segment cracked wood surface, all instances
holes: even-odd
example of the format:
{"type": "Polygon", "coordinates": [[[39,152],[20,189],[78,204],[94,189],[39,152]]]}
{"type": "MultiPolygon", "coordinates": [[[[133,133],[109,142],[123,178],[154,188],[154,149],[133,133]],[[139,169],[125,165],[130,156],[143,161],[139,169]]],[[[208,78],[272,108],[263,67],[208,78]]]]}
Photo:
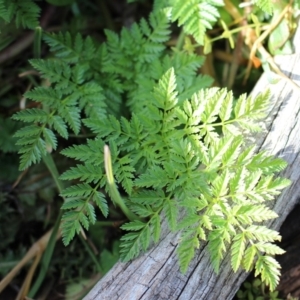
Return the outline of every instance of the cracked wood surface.
{"type": "MultiPolygon", "coordinates": [[[[161,241],[140,257],[129,263],[117,263],[108,274],[103,277],[83,300],[193,300],[206,299],[213,300],[218,299],[223,300],[232,299],[239,287],[247,277],[247,273],[240,271],[234,273],[231,269],[229,255],[225,256],[218,275],[213,272],[206,245],[204,242],[192,261],[186,274],[180,274],[176,253],[179,238],[179,234],[170,233],[164,222],[161,241]]],[[[267,223],[270,228],[278,230],[289,213],[298,201],[300,189],[300,120],[299,116],[300,106],[300,95],[299,90],[294,89],[290,82],[282,78],[275,84],[270,84],[265,73],[263,74],[253,91],[253,95],[270,88],[272,99],[272,105],[267,122],[267,130],[255,137],[260,150],[266,150],[273,155],[281,157],[288,162],[288,167],[280,175],[293,180],[292,185],[284,191],[273,204],[273,208],[280,217],[267,223]]],[[[294,41],[296,41],[296,53],[288,56],[278,56],[275,60],[282,71],[293,81],[300,86],[300,53],[299,49],[300,37],[300,30],[298,29],[294,41]]]]}

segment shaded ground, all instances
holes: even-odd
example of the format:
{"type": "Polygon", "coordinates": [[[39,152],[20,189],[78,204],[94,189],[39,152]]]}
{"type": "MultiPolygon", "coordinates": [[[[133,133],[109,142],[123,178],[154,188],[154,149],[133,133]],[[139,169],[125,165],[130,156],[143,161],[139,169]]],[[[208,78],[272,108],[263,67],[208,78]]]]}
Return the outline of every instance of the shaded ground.
{"type": "Polygon", "coordinates": [[[278,262],[282,265],[282,275],[280,283],[278,289],[282,294],[285,298],[289,294],[295,297],[300,297],[300,257],[299,253],[300,247],[300,205],[297,205],[292,212],[291,212],[282,226],[280,232],[283,238],[282,237],[281,247],[287,252],[283,255],[277,257],[278,262]]]}

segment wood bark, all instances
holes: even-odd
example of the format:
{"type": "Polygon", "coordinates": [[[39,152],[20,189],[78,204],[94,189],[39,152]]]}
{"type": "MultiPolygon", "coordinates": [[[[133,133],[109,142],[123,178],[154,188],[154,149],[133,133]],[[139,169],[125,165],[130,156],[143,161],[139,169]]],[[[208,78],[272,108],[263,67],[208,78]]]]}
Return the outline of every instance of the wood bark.
{"type": "MultiPolygon", "coordinates": [[[[164,228],[160,242],[140,257],[128,263],[117,263],[108,274],[100,280],[84,299],[86,300],[190,300],[208,299],[213,300],[218,299],[223,300],[232,299],[248,274],[242,271],[234,273],[231,268],[229,255],[225,256],[220,268],[219,274],[215,274],[212,268],[206,244],[204,242],[192,261],[186,274],[182,274],[179,269],[176,253],[179,237],[178,233],[170,233],[163,223],[164,228]]],[[[271,154],[284,159],[288,162],[288,167],[282,172],[281,176],[291,179],[293,183],[290,187],[285,189],[272,205],[274,210],[278,213],[279,217],[266,225],[277,231],[289,213],[297,203],[300,193],[300,157],[299,153],[300,147],[300,89],[295,88],[288,80],[281,78],[276,84],[268,82],[268,74],[263,74],[253,91],[253,95],[270,88],[272,100],[272,106],[266,122],[266,131],[254,137],[259,146],[257,150],[266,150],[271,154]]],[[[275,61],[284,74],[300,86],[300,31],[298,30],[294,39],[295,53],[291,55],[275,57],[275,61]]]]}

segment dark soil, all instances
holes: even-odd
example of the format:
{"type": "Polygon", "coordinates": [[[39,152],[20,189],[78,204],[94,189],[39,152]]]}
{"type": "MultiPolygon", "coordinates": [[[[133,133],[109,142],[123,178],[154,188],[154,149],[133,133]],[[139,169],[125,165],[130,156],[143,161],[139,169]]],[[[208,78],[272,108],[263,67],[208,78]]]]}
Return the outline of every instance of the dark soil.
{"type": "Polygon", "coordinates": [[[300,205],[299,203],[289,215],[281,227],[280,232],[282,236],[282,241],[280,245],[286,252],[285,254],[277,257],[277,259],[280,264],[282,268],[281,272],[282,274],[280,283],[278,289],[281,293],[283,297],[287,297],[289,293],[292,297],[300,297],[300,205]]]}

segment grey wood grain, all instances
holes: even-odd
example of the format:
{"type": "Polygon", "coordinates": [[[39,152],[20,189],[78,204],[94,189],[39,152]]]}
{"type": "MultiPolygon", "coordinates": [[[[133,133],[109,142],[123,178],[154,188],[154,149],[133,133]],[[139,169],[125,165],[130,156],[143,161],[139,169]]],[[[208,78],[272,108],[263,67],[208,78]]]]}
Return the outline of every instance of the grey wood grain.
{"type": "MultiPolygon", "coordinates": [[[[137,259],[129,263],[117,263],[109,273],[99,281],[84,299],[85,300],[167,300],[232,299],[239,287],[248,275],[241,271],[234,273],[231,269],[229,255],[224,258],[218,275],[213,272],[207,250],[207,245],[203,243],[192,262],[186,274],[180,274],[176,254],[176,250],[180,235],[168,232],[164,222],[163,237],[159,243],[137,259]]],[[[269,228],[278,230],[288,214],[298,201],[300,193],[300,157],[299,153],[300,147],[300,93],[287,80],[281,79],[275,85],[269,82],[266,74],[263,74],[253,91],[253,95],[270,88],[272,99],[272,104],[266,125],[266,131],[254,137],[260,149],[267,150],[272,154],[284,158],[288,163],[288,168],[280,175],[293,180],[292,185],[284,191],[273,204],[274,209],[280,217],[268,223],[269,228]]],[[[299,29],[295,36],[295,54],[276,57],[276,62],[287,76],[300,85],[300,56],[299,52],[300,34],[299,29]]]]}

